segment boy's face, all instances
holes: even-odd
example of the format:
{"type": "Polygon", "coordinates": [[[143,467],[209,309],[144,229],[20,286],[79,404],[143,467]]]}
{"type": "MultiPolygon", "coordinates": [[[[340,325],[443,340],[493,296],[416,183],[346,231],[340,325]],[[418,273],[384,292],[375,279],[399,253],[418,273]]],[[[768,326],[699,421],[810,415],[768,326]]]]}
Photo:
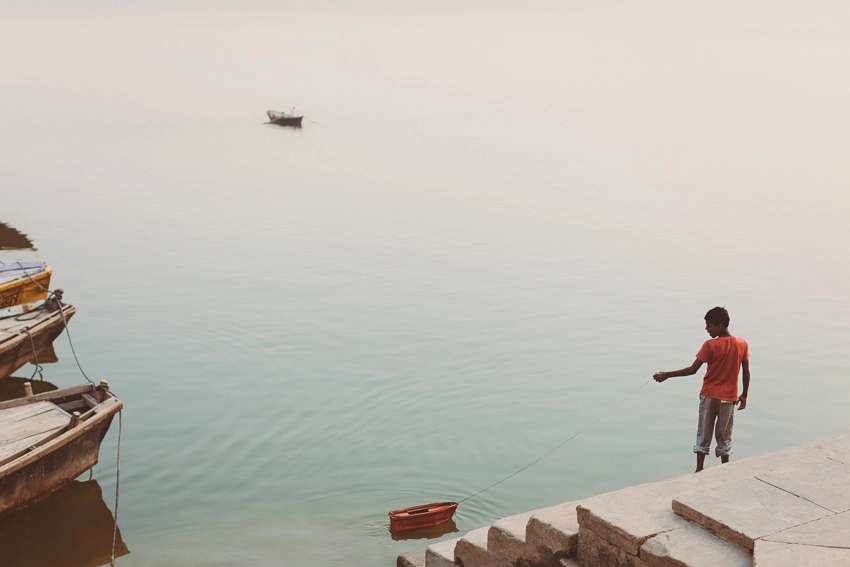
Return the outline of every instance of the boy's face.
{"type": "Polygon", "coordinates": [[[713,338],[715,338],[719,336],[725,328],[722,324],[717,324],[706,321],[706,325],[705,328],[708,334],[713,338]]]}

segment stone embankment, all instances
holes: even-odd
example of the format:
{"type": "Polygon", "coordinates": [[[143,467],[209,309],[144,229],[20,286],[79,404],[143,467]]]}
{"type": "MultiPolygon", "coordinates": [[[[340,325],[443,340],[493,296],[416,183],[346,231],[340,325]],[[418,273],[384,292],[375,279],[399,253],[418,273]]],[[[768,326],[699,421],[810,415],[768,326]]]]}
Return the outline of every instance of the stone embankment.
{"type": "Polygon", "coordinates": [[[398,556],[397,567],[753,567],[850,566],[850,433],[833,438],[761,456],[754,457],[659,482],[642,485],[501,519],[492,525],[471,531],[462,537],[438,542],[423,550],[398,556]]]}

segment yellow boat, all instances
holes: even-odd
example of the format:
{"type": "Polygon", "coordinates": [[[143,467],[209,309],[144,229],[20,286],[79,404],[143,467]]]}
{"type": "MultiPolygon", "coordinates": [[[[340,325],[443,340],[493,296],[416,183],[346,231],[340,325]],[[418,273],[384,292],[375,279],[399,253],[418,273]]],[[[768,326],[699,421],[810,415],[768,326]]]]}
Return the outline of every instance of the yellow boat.
{"type": "Polygon", "coordinates": [[[45,261],[26,261],[0,265],[0,309],[20,304],[29,303],[46,299],[48,292],[52,271],[45,261]]]}

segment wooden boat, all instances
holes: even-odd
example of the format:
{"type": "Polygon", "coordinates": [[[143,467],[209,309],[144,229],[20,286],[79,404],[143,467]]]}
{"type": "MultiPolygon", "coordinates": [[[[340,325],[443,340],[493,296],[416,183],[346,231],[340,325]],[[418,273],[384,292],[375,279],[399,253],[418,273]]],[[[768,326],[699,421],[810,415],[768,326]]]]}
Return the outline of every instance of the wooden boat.
{"type": "MultiPolygon", "coordinates": [[[[70,305],[62,305],[61,310],[50,311],[46,305],[0,318],[0,379],[6,378],[30,361],[38,362],[38,353],[45,350],[63,331],[66,323],[75,313],[75,308],[70,305]]],[[[12,308],[17,311],[27,306],[12,308]]]]}
{"type": "Polygon", "coordinates": [[[43,300],[47,297],[52,271],[44,261],[29,261],[0,265],[0,309],[20,304],[43,300]]]}
{"type": "Polygon", "coordinates": [[[69,483],[98,462],[100,445],[108,430],[114,416],[124,405],[110,393],[106,382],[102,381],[99,386],[89,383],[79,386],[35,394],[28,390],[26,396],[0,403],[0,509],[0,517],[13,512],[45,498],[69,483]]]}
{"type": "Polygon", "coordinates": [[[403,531],[434,526],[446,522],[451,519],[455,512],[458,505],[458,502],[439,502],[402,509],[389,512],[391,530],[396,531],[403,531]]]}
{"type": "Polygon", "coordinates": [[[300,127],[303,117],[295,114],[293,109],[292,113],[288,113],[271,110],[267,110],[267,115],[269,118],[270,123],[280,125],[300,127]]]}

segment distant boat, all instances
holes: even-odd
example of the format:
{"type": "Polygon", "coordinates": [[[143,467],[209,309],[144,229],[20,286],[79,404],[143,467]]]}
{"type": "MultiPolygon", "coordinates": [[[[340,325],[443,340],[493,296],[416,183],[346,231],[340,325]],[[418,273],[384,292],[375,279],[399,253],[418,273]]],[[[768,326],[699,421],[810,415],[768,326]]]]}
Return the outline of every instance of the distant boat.
{"type": "Polygon", "coordinates": [[[89,383],[79,386],[31,395],[0,403],[0,425],[4,434],[0,438],[0,517],[43,499],[71,482],[98,462],[100,445],[108,430],[115,414],[122,409],[124,404],[110,393],[106,382],[102,381],[99,386],[89,383]]]}
{"type": "Polygon", "coordinates": [[[458,503],[456,502],[439,502],[402,509],[389,512],[391,530],[396,531],[403,531],[431,527],[449,521],[455,513],[458,503]]]}
{"type": "Polygon", "coordinates": [[[294,107],[290,113],[280,112],[272,110],[267,110],[267,115],[271,124],[300,127],[303,116],[299,115],[296,115],[294,107]]]}
{"type": "Polygon", "coordinates": [[[0,265],[0,308],[46,299],[52,272],[45,261],[28,261],[0,265]]]}
{"type": "Polygon", "coordinates": [[[62,305],[61,309],[51,311],[35,302],[14,307],[6,310],[10,315],[0,318],[0,379],[6,378],[30,361],[36,362],[37,354],[45,350],[63,331],[66,323],[75,313],[75,308],[70,305],[62,305]],[[31,310],[26,310],[27,306],[34,306],[31,310]]]}

